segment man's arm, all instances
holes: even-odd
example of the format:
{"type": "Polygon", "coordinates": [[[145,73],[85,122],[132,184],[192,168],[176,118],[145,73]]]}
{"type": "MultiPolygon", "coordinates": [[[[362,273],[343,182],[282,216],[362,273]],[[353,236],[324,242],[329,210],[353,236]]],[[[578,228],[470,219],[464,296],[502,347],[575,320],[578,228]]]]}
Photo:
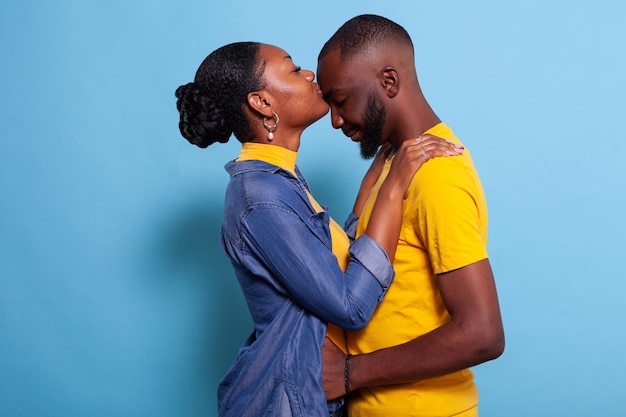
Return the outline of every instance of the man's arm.
{"type": "MultiPolygon", "coordinates": [[[[504,333],[493,273],[488,258],[457,270],[437,275],[442,297],[451,318],[449,322],[426,334],[404,344],[380,350],[367,354],[352,356],[350,361],[349,380],[350,389],[355,390],[364,387],[404,383],[444,375],[494,359],[502,354],[504,347],[504,333]]],[[[328,398],[335,398],[345,394],[344,383],[344,369],[345,355],[326,342],[323,355],[324,365],[324,385],[328,398]]]]}

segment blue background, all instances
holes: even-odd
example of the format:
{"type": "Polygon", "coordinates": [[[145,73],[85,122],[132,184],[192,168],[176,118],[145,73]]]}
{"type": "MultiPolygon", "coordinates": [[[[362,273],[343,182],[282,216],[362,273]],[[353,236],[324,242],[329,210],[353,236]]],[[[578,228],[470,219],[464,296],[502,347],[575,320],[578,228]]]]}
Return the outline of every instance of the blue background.
{"type": "MultiPolygon", "coordinates": [[[[217,237],[227,176],[222,165],[238,154],[238,141],[201,150],[188,144],[178,133],[174,88],[191,80],[200,61],[213,49],[232,41],[255,40],[283,46],[302,67],[315,70],[317,52],[325,40],[346,20],[360,13],[378,13],[401,23],[413,37],[422,87],[435,110],[471,150],[488,195],[490,211],[490,255],[497,280],[508,343],[503,357],[475,368],[481,394],[481,416],[626,415],[623,395],[626,343],[623,307],[626,221],[624,160],[626,3],[618,1],[404,1],[314,2],[79,0],[2,2],[0,6],[0,347],[0,415],[13,417],[84,416],[215,416],[215,388],[250,328],[247,310],[217,237]]],[[[331,127],[327,116],[305,133],[299,163],[319,200],[330,206],[332,216],[342,221],[348,213],[366,163],[360,160],[357,147],[331,127]]]]}

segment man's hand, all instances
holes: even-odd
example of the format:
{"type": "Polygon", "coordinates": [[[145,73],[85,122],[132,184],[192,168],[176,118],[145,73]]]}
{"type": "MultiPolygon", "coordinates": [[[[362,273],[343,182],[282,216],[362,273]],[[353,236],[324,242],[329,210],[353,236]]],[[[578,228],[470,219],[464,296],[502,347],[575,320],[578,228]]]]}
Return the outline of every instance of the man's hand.
{"type": "Polygon", "coordinates": [[[327,400],[332,400],[345,395],[344,374],[344,370],[346,355],[326,336],[322,352],[322,360],[323,382],[324,389],[326,394],[327,400]]]}

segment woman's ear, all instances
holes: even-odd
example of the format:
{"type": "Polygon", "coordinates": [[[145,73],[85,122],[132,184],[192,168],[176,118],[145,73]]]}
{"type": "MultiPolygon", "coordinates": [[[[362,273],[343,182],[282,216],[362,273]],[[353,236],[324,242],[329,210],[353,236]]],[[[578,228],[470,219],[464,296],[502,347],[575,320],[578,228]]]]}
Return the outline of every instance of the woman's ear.
{"type": "Polygon", "coordinates": [[[394,67],[386,67],[381,70],[380,76],[381,84],[386,93],[389,98],[393,98],[398,94],[400,86],[399,74],[394,67]]]}
{"type": "Polygon", "coordinates": [[[272,117],[272,98],[267,92],[263,91],[256,91],[248,94],[247,99],[248,104],[251,109],[254,113],[258,114],[263,117],[272,117]]]}

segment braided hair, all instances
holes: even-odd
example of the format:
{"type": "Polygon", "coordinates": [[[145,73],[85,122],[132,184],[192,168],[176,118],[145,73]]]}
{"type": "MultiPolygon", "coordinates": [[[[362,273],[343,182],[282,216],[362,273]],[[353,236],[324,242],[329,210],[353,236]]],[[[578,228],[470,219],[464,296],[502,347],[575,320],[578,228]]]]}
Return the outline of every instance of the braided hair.
{"type": "Polygon", "coordinates": [[[264,88],[263,74],[264,66],[259,55],[260,42],[237,42],[220,47],[207,56],[197,70],[194,81],[177,88],[175,94],[177,98],[177,108],[180,114],[179,128],[183,138],[203,149],[216,142],[227,143],[232,133],[242,143],[251,140],[249,121],[244,110],[246,105],[248,93],[264,88]]]}

